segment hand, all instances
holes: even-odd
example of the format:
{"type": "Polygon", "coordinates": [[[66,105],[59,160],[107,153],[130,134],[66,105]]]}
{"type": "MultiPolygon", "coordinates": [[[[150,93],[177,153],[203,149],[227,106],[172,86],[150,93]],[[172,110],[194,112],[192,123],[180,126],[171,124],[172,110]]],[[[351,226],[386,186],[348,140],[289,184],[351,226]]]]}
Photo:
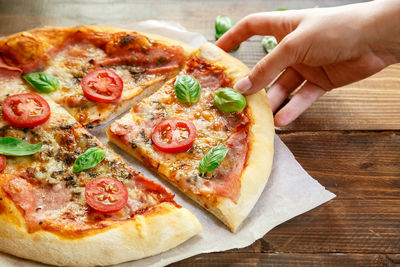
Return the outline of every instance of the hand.
{"type": "Polygon", "coordinates": [[[219,39],[215,44],[225,50],[229,51],[253,35],[274,35],[279,43],[276,47],[257,64],[246,77],[235,84],[235,89],[245,94],[252,94],[262,89],[268,85],[281,73],[278,79],[272,84],[267,93],[272,111],[276,111],[295,89],[304,84],[293,96],[289,102],[276,113],[274,120],[276,126],[285,126],[294,120],[316,100],[326,92],[332,89],[361,80],[379,71],[389,65],[400,61],[400,4],[398,0],[383,0],[331,8],[317,8],[313,9],[258,13],[247,16],[239,22],[219,39]]]}

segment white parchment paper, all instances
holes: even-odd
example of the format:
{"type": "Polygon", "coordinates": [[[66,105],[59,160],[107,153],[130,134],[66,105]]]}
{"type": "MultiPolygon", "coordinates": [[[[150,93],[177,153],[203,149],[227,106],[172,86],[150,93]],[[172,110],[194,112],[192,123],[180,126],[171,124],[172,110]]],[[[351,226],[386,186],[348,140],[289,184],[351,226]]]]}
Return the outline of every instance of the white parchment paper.
{"type": "MultiPolygon", "coordinates": [[[[235,234],[231,233],[220,221],[185,196],[166,182],[160,179],[153,173],[149,171],[140,163],[114,145],[108,142],[105,131],[109,124],[91,130],[101,141],[108,144],[128,162],[133,165],[148,178],[158,181],[176,193],[176,202],[192,211],[203,225],[203,232],[175,248],[161,254],[140,260],[117,265],[121,267],[152,266],[163,266],[202,253],[213,252],[245,247],[251,244],[262,237],[269,231],[276,226],[296,216],[312,209],[335,197],[333,193],[328,191],[308,174],[295,159],[293,155],[279,137],[275,135],[275,152],[271,175],[265,188],[254,208],[235,234]]],[[[181,25],[171,22],[164,22],[151,20],[138,23],[134,25],[115,25],[120,27],[157,34],[180,40],[196,48],[206,40],[201,34],[186,31],[181,25]]],[[[0,266],[44,266],[46,265],[37,263],[0,253],[0,266]]]]}

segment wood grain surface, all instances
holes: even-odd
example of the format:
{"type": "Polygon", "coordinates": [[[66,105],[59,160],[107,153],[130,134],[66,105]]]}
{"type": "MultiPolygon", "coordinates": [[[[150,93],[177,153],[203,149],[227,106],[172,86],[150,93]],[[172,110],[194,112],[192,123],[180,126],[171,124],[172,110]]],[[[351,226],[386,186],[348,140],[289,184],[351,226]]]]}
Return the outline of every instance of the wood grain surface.
{"type": "MultiPolygon", "coordinates": [[[[294,123],[277,131],[304,168],[325,187],[337,195],[335,199],[315,209],[278,226],[252,245],[246,248],[217,253],[198,255],[170,266],[394,266],[400,262],[400,65],[394,65],[367,79],[332,91],[321,98],[294,123]]],[[[0,1],[0,36],[45,25],[71,26],[81,24],[104,24],[121,26],[136,21],[153,19],[179,22],[190,31],[198,31],[214,42],[214,20],[217,15],[228,15],[236,21],[250,13],[274,10],[278,8],[301,8],[324,7],[348,4],[357,1],[337,0],[306,0],[302,1],[292,0],[246,0],[161,1],[147,0],[136,1],[78,0],[48,0],[28,1],[22,0],[0,1]]],[[[265,54],[260,44],[261,37],[254,37],[242,44],[239,50],[232,54],[252,68],[265,54]]]]}

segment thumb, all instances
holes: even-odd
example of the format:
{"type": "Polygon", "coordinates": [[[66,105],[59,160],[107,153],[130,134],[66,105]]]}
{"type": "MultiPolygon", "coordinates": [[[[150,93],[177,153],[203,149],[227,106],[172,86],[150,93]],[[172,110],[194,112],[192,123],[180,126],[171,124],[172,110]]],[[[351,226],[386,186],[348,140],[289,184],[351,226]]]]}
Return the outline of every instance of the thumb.
{"type": "Polygon", "coordinates": [[[292,38],[284,38],[273,50],[257,63],[247,76],[240,80],[235,84],[234,89],[244,94],[252,94],[264,88],[269,84],[286,68],[296,63],[296,57],[295,48],[293,44],[292,38]]]}

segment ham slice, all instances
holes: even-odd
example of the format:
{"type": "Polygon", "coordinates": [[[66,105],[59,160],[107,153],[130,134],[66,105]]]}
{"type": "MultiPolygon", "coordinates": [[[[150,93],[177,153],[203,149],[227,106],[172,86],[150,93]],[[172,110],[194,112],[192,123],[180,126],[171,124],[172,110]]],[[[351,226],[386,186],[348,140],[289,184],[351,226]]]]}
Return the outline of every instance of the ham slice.
{"type": "Polygon", "coordinates": [[[227,141],[225,145],[227,147],[230,149],[224,161],[230,164],[222,164],[214,173],[215,177],[209,181],[211,186],[216,194],[222,196],[230,198],[235,202],[238,201],[241,183],[240,178],[245,165],[249,147],[248,142],[248,135],[247,130],[243,129],[239,131],[234,133],[227,141]]]}
{"type": "Polygon", "coordinates": [[[62,184],[42,186],[34,188],[33,185],[23,178],[16,176],[3,186],[3,190],[7,193],[16,205],[23,210],[29,233],[39,229],[43,219],[46,217],[45,214],[50,212],[50,214],[54,215],[65,207],[69,201],[69,193],[62,184]]]}
{"type": "Polygon", "coordinates": [[[2,56],[0,56],[0,77],[14,77],[22,75],[23,71],[20,69],[16,67],[8,66],[10,65],[6,64],[2,56]]]}

